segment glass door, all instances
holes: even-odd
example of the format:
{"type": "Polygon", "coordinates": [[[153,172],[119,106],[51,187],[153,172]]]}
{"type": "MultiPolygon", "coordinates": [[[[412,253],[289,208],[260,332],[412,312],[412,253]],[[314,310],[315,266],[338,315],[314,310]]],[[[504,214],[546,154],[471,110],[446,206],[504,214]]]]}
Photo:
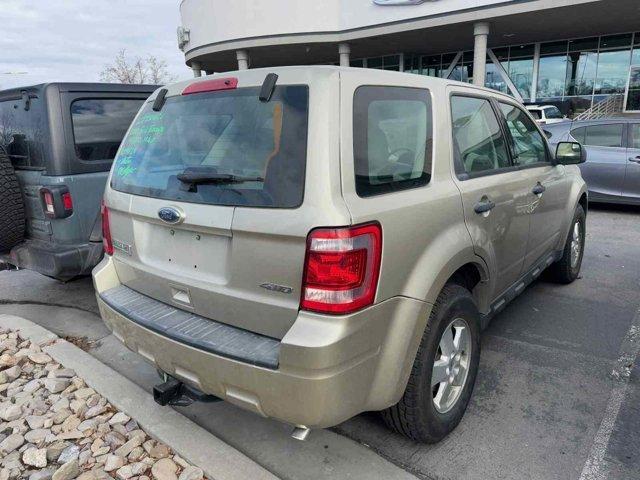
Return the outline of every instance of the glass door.
{"type": "Polygon", "coordinates": [[[625,97],[625,105],[624,112],[640,112],[640,65],[631,66],[630,74],[625,97]]]}

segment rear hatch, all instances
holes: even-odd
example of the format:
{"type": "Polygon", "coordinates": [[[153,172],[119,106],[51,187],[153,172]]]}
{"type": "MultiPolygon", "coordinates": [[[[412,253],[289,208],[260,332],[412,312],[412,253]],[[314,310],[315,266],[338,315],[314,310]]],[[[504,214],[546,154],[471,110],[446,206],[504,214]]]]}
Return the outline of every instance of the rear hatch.
{"type": "MultiPolygon", "coordinates": [[[[269,100],[260,100],[261,84],[267,74],[254,71],[236,78],[208,79],[171,88],[159,112],[153,110],[153,99],[143,107],[122,144],[115,163],[107,196],[116,267],[121,282],[128,287],[161,301],[218,321],[280,339],[294,322],[298,312],[307,233],[316,226],[348,223],[349,217],[343,203],[323,205],[322,198],[339,191],[339,176],[333,175],[320,176],[332,164],[337,165],[337,134],[329,147],[330,130],[335,129],[326,122],[314,131],[310,122],[312,76],[305,74],[282,75],[269,100]],[[314,162],[325,161],[321,168],[310,166],[310,146],[321,142],[327,147],[314,155],[314,162]]],[[[339,108],[327,93],[316,100],[329,102],[325,109],[339,108]]]]}

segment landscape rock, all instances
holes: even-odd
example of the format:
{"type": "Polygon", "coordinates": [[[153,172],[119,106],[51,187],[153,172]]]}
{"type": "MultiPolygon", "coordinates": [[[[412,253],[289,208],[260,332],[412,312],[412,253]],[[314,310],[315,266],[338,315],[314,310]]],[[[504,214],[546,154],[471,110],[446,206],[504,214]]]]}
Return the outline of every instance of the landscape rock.
{"type": "Polygon", "coordinates": [[[64,391],[70,384],[70,380],[63,378],[48,378],[44,380],[44,385],[46,389],[52,393],[58,393],[64,391]]]}
{"type": "Polygon", "coordinates": [[[21,417],[22,412],[21,406],[13,404],[9,404],[0,410],[0,418],[5,421],[10,422],[15,420],[21,417]]]}
{"type": "Polygon", "coordinates": [[[66,463],[56,470],[52,476],[52,480],[71,480],[78,476],[79,472],[79,468],[77,460],[73,460],[66,463]]]}
{"type": "Polygon", "coordinates": [[[187,466],[181,473],[178,480],[202,480],[204,476],[203,470],[197,467],[193,466],[187,466]]]}
{"type": "Polygon", "coordinates": [[[178,467],[173,460],[167,458],[163,458],[154,463],[151,471],[153,476],[156,480],[177,480],[177,476],[176,474],[178,467]]]}
{"type": "Polygon", "coordinates": [[[30,449],[25,450],[22,456],[22,460],[24,464],[38,468],[43,468],[47,466],[46,449],[28,448],[30,449]]]}
{"type": "Polygon", "coordinates": [[[125,461],[124,457],[120,456],[116,454],[117,455],[109,455],[106,459],[104,466],[104,469],[107,473],[118,469],[125,465],[125,461]]]}
{"type": "Polygon", "coordinates": [[[80,447],[77,445],[70,445],[61,452],[57,460],[58,464],[64,464],[74,460],[78,459],[80,451],[80,447]]]}
{"type": "Polygon", "coordinates": [[[12,434],[6,437],[0,444],[0,453],[5,455],[10,453],[22,446],[24,442],[24,438],[21,434],[15,433],[17,434],[12,434]]]}

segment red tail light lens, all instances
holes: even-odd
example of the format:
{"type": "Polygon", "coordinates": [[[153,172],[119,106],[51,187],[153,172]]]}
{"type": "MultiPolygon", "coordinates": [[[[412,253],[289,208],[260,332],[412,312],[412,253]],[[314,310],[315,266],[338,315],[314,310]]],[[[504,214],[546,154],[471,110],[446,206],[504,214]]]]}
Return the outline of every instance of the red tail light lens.
{"type": "Polygon", "coordinates": [[[329,229],[320,229],[312,231],[308,238],[301,304],[301,309],[332,314],[347,314],[373,304],[377,287],[381,260],[382,244],[382,232],[379,224],[368,224],[351,228],[329,229]]]}
{"type": "Polygon", "coordinates": [[[69,192],[67,192],[62,194],[62,201],[65,211],[72,211],[73,209],[73,203],[71,195],[69,192]]]}
{"type": "Polygon", "coordinates": [[[109,255],[113,255],[114,249],[111,236],[110,227],[109,211],[103,201],[101,207],[102,230],[103,244],[105,254],[109,255]]]}

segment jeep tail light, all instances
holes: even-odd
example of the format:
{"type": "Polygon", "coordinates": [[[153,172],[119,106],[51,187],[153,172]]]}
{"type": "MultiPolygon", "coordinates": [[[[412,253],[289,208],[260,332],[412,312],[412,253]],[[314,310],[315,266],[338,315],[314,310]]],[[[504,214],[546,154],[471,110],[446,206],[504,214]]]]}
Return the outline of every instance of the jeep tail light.
{"type": "Polygon", "coordinates": [[[42,189],[41,193],[43,201],[45,213],[48,216],[55,216],[55,209],[53,195],[50,191],[46,189],[42,189]]]}
{"type": "Polygon", "coordinates": [[[114,249],[111,236],[110,227],[109,211],[103,201],[101,205],[102,234],[104,251],[108,255],[113,255],[114,249]]]}
{"type": "Polygon", "coordinates": [[[67,218],[73,214],[73,203],[71,194],[66,186],[62,185],[57,185],[55,186],[48,186],[40,189],[40,195],[45,216],[49,218],[60,219],[67,218]]]}
{"type": "Polygon", "coordinates": [[[347,314],[373,304],[377,288],[382,252],[382,230],[379,224],[373,223],[348,228],[326,229],[318,229],[311,232],[308,237],[302,289],[301,309],[332,314],[347,314]]]}
{"type": "Polygon", "coordinates": [[[70,192],[67,192],[62,194],[62,201],[63,207],[65,211],[73,211],[73,203],[72,198],[70,192]]]}

